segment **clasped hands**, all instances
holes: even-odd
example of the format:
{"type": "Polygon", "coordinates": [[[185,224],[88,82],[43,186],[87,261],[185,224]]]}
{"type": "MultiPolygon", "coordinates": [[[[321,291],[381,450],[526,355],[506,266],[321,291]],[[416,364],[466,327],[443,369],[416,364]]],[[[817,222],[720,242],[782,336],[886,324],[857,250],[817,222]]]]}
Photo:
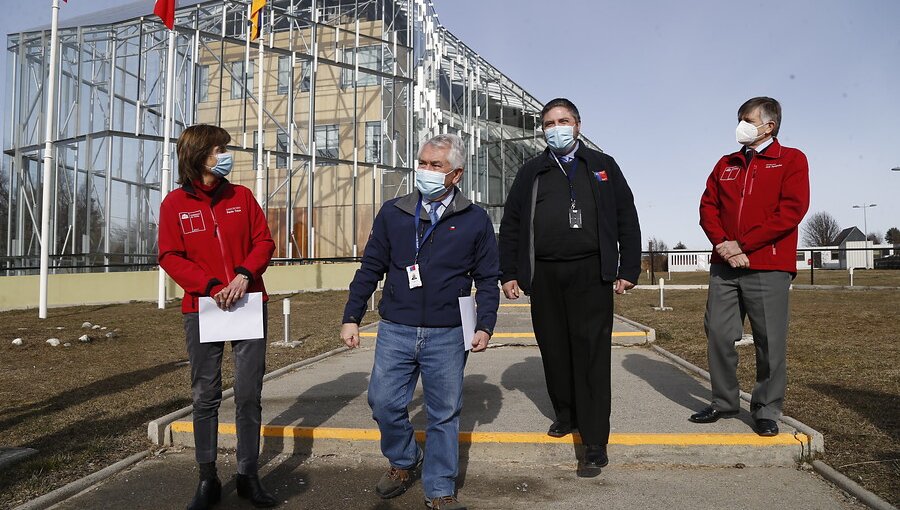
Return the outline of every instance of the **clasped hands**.
{"type": "Polygon", "coordinates": [[[715,248],[717,253],[733,268],[747,268],[751,265],[749,259],[743,251],[737,241],[730,240],[719,243],[715,248]]]}
{"type": "Polygon", "coordinates": [[[219,308],[223,310],[228,310],[238,300],[242,298],[245,294],[249,284],[249,280],[239,273],[228,285],[212,296],[219,308]]]}

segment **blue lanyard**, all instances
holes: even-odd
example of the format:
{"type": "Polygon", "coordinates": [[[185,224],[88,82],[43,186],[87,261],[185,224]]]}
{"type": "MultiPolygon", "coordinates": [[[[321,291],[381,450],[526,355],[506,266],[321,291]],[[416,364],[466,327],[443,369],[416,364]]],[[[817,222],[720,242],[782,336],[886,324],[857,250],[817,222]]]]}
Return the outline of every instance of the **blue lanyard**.
{"type": "Polygon", "coordinates": [[[566,171],[562,163],[554,153],[553,156],[563,174],[565,175],[568,181],[570,194],[571,206],[574,210],[576,207],[576,202],[574,184],[575,175],[577,170],[577,161],[574,157],[570,162],[566,163],[566,167],[570,170],[566,171]]]}
{"type": "Polygon", "coordinates": [[[417,263],[418,256],[421,246],[434,230],[437,223],[433,223],[426,231],[420,241],[418,233],[420,221],[420,215],[422,207],[422,199],[420,195],[416,208],[414,220],[414,227],[415,245],[416,249],[415,253],[414,264],[417,263]]]}

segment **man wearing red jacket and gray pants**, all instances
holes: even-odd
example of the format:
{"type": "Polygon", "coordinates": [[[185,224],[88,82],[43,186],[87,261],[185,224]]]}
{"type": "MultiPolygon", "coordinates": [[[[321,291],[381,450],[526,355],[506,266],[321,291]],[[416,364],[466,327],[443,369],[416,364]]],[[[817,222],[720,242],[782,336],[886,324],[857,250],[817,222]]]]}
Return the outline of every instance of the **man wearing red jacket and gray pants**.
{"type": "Polygon", "coordinates": [[[741,150],[722,157],[709,176],[700,204],[700,224],[716,251],[712,255],[705,325],[708,341],[708,359],[712,390],[712,403],[708,407],[690,417],[690,422],[710,423],[739,413],[739,387],[736,372],[738,357],[734,343],[742,337],[744,316],[749,316],[756,351],[757,375],[751,398],[751,413],[758,435],[773,436],[778,434],[777,420],[781,417],[786,384],[786,341],[789,318],[789,289],[791,280],[796,274],[796,251],[799,225],[809,206],[809,183],[807,158],[800,150],[781,146],[776,138],[781,124],[781,105],[770,97],[756,97],[745,102],[738,111],[737,142],[744,146],[741,150]]]}

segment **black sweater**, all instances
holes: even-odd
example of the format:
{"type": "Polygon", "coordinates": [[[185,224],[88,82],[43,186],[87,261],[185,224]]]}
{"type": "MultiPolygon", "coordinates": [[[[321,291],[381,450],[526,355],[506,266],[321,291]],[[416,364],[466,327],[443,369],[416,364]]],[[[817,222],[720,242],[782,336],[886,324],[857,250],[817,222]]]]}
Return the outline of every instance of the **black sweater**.
{"type": "MultiPolygon", "coordinates": [[[[568,177],[563,174],[559,166],[543,175],[537,195],[534,220],[535,244],[535,256],[537,260],[560,261],[576,260],[600,253],[598,230],[598,211],[592,191],[591,180],[597,178],[589,172],[582,161],[574,170],[571,163],[562,165],[565,171],[575,173],[568,177]],[[581,214],[581,228],[577,229],[570,228],[569,213],[571,206],[571,196],[569,186],[570,177],[574,188],[576,206],[581,214]]],[[[578,163],[578,158],[572,163],[578,163]]]]}

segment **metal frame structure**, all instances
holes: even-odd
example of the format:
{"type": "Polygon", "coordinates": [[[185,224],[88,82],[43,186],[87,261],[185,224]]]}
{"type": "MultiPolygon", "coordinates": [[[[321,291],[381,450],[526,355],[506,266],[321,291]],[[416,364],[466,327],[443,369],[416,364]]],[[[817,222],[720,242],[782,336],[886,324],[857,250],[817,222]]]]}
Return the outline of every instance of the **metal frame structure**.
{"type": "MultiPolygon", "coordinates": [[[[441,26],[431,0],[268,0],[260,42],[249,42],[249,0],[184,0],[176,13],[172,136],[193,123],[214,123],[230,131],[236,166],[231,180],[255,189],[277,243],[276,258],[294,259],[359,257],[381,202],[410,191],[418,141],[438,133],[455,132],[464,138],[470,151],[462,191],[487,209],[498,224],[506,192],[519,166],[544,147],[538,119],[542,104],[441,26]]],[[[153,3],[142,0],[108,13],[74,19],[60,25],[57,110],[53,127],[49,250],[53,272],[148,269],[155,265],[157,216],[161,196],[168,31],[149,11],[153,3]]],[[[35,273],[40,247],[42,160],[50,30],[43,27],[8,35],[8,95],[2,178],[9,197],[0,216],[0,259],[7,275],[35,273]]]]}

